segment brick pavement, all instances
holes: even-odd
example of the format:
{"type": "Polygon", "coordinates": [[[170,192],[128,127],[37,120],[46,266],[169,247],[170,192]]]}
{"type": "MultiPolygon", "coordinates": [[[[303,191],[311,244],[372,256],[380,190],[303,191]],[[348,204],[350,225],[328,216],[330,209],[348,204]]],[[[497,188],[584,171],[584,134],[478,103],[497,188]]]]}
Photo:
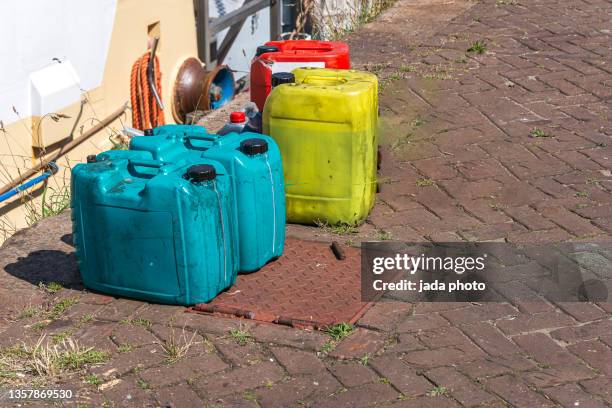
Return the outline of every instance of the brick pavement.
{"type": "MultiPolygon", "coordinates": [[[[17,234],[0,249],[1,347],[23,343],[32,344],[42,333],[59,338],[67,333],[84,345],[110,352],[108,362],[59,376],[59,384],[78,390],[78,401],[87,406],[279,406],[505,407],[603,407],[612,405],[612,304],[524,302],[517,304],[417,303],[379,302],[359,322],[355,333],[334,344],[325,333],[185,313],[179,308],[111,298],[82,291],[70,242],[69,214],[63,214],[17,234]],[[35,285],[51,275],[66,287],[54,293],[35,285]]],[[[400,2],[379,20],[350,36],[352,44],[367,41],[368,47],[354,47],[356,65],[366,66],[385,79],[381,102],[385,157],[378,205],[358,234],[333,238],[348,240],[388,237],[404,240],[500,240],[529,243],[609,241],[612,217],[610,149],[610,98],[612,94],[610,22],[611,2],[602,0],[576,1],[545,0],[524,2],[486,0],[469,7],[450,2],[461,14],[427,39],[407,34],[388,39],[399,23],[414,24],[407,14],[413,2],[400,2]],[[487,50],[481,54],[466,50],[482,40],[487,50]]],[[[609,273],[612,253],[604,248],[595,256],[584,256],[583,263],[594,272],[609,273]]],[[[290,234],[329,240],[333,232],[291,225],[290,234]]],[[[8,373],[2,359],[0,373],[6,382],[8,373]]]]}

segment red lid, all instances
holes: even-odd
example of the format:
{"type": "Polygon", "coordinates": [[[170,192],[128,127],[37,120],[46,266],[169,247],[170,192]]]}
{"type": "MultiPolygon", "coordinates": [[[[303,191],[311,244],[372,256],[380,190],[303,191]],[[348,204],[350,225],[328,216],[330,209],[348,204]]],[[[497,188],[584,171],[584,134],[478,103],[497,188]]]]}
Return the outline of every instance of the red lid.
{"type": "Polygon", "coordinates": [[[231,112],[230,117],[230,122],[233,123],[241,123],[246,121],[246,116],[244,112],[240,112],[236,111],[238,112],[231,112]]]}

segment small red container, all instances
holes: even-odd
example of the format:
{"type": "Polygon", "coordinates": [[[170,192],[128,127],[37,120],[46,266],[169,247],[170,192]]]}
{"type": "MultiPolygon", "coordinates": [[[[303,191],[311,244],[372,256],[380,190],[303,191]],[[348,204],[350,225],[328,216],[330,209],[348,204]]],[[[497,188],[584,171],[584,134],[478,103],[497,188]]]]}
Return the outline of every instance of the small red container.
{"type": "Polygon", "coordinates": [[[291,72],[294,68],[305,67],[344,69],[350,69],[349,48],[345,42],[337,42],[310,40],[287,40],[285,41],[271,41],[262,46],[258,47],[256,55],[251,64],[250,79],[250,85],[251,101],[255,102],[261,112],[271,88],[271,74],[278,72],[291,72]]]}

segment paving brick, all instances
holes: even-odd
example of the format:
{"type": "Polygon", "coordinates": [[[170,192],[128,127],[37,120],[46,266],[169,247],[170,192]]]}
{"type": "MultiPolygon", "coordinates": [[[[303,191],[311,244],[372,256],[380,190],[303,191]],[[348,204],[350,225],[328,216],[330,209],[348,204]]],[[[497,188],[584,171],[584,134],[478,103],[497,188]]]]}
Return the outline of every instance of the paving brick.
{"type": "Polygon", "coordinates": [[[429,348],[433,349],[437,348],[453,346],[463,344],[470,343],[469,338],[464,335],[460,330],[454,327],[446,327],[442,328],[436,329],[418,335],[419,340],[429,348]]]}
{"type": "Polygon", "coordinates": [[[437,328],[448,326],[449,322],[439,315],[437,314],[432,314],[428,315],[413,315],[408,317],[402,322],[397,326],[397,333],[412,333],[436,329],[437,328]]]}
{"type": "Polygon", "coordinates": [[[399,322],[405,318],[412,311],[413,305],[407,302],[391,301],[380,301],[370,308],[358,322],[359,325],[367,328],[387,331],[392,331],[399,322]]]}
{"type": "Polygon", "coordinates": [[[427,371],[424,375],[436,385],[445,387],[452,396],[464,406],[473,406],[488,405],[497,400],[497,397],[492,396],[455,369],[448,367],[445,367],[427,371]]]}
{"type": "Polygon", "coordinates": [[[604,317],[607,315],[605,311],[593,304],[584,302],[558,302],[558,306],[571,316],[578,321],[583,322],[590,322],[604,317]]]}
{"type": "Polygon", "coordinates": [[[523,283],[519,281],[511,281],[497,287],[496,289],[517,308],[522,312],[528,314],[533,314],[551,311],[555,308],[551,304],[539,296],[523,283]]]}
{"type": "Polygon", "coordinates": [[[245,344],[238,344],[234,339],[223,336],[217,337],[209,335],[209,341],[213,344],[204,344],[201,346],[205,351],[213,352],[215,348],[217,349],[224,360],[230,363],[235,367],[252,365],[269,359],[268,355],[263,349],[261,344],[254,342],[248,342],[245,344]]]}
{"type": "Polygon", "coordinates": [[[488,356],[464,363],[458,364],[458,369],[471,378],[477,380],[490,377],[496,377],[504,374],[517,373],[528,370],[534,370],[536,366],[534,362],[518,354],[495,357],[488,356]]]}
{"type": "Polygon", "coordinates": [[[548,230],[525,232],[519,232],[517,233],[513,232],[508,234],[508,242],[520,244],[539,244],[559,242],[565,241],[571,238],[571,235],[561,228],[557,228],[548,230]]]}
{"type": "Polygon", "coordinates": [[[352,334],[341,341],[329,354],[330,356],[343,359],[359,358],[365,355],[373,355],[377,352],[384,346],[386,335],[382,333],[361,328],[357,328],[352,334]]]}
{"type": "Polygon", "coordinates": [[[510,316],[516,315],[517,311],[511,305],[499,303],[486,303],[481,305],[473,305],[466,308],[443,312],[442,315],[447,319],[454,324],[466,324],[485,321],[494,320],[510,316]]]}
{"type": "Polygon", "coordinates": [[[427,229],[427,223],[433,223],[438,222],[438,218],[433,214],[427,210],[423,209],[416,209],[412,210],[409,210],[397,212],[389,211],[383,214],[378,214],[372,213],[368,218],[377,228],[381,228],[383,229],[394,226],[398,226],[410,224],[413,229],[420,231],[427,229]],[[413,223],[418,219],[418,224],[413,223]]]}
{"type": "Polygon", "coordinates": [[[125,299],[117,299],[110,303],[104,308],[100,312],[97,317],[98,319],[102,320],[115,321],[119,321],[128,319],[136,313],[139,309],[144,308],[144,304],[141,302],[125,299]]]}
{"type": "Polygon", "coordinates": [[[245,391],[245,392],[229,395],[218,397],[206,397],[204,406],[216,406],[238,408],[258,408],[259,406],[256,399],[256,395],[249,391],[245,391]]]}
{"type": "Polygon", "coordinates": [[[370,365],[383,377],[388,379],[391,383],[395,387],[406,396],[417,396],[425,394],[432,388],[432,384],[425,378],[419,375],[408,365],[404,363],[401,359],[396,356],[388,355],[374,358],[370,361],[370,365]]]}
{"type": "MultiPolygon", "coordinates": [[[[133,407],[155,407],[158,405],[151,390],[146,390],[139,386],[137,382],[137,377],[133,375],[129,375],[120,379],[114,380],[115,385],[104,389],[103,392],[104,396],[118,406],[133,407]]],[[[104,383],[101,388],[105,386],[104,383]]]]}
{"type": "Polygon", "coordinates": [[[307,350],[319,350],[324,343],[328,340],[327,336],[319,332],[315,332],[292,329],[275,325],[257,325],[252,331],[253,337],[262,342],[271,343],[299,348],[307,350]]]}
{"type": "Polygon", "coordinates": [[[197,380],[194,385],[195,389],[203,392],[215,398],[220,397],[258,387],[270,382],[276,382],[282,379],[284,375],[283,371],[276,363],[270,362],[261,362],[263,363],[253,365],[215,374],[216,375],[204,375],[197,380]]]}
{"type": "Polygon", "coordinates": [[[581,342],[568,346],[568,350],[569,350],[586,362],[592,367],[598,370],[603,374],[608,376],[612,376],[612,349],[600,341],[592,340],[581,342]]]}
{"type": "MultiPolygon", "coordinates": [[[[246,331],[251,331],[255,324],[251,322],[240,320],[219,317],[195,313],[186,313],[178,316],[173,325],[181,329],[184,327],[203,333],[225,336],[233,329],[240,329],[246,331]]],[[[165,325],[156,325],[162,327],[168,327],[165,325]]]]}
{"type": "Polygon", "coordinates": [[[530,333],[532,334],[521,335],[513,337],[514,342],[517,344],[539,363],[546,366],[554,367],[554,368],[581,364],[581,362],[572,354],[560,346],[547,335],[543,333],[530,333]]]}
{"type": "Polygon", "coordinates": [[[612,217],[612,205],[598,205],[594,206],[590,206],[578,208],[573,211],[583,217],[591,219],[604,218],[612,217]]]}
{"type": "Polygon", "coordinates": [[[601,376],[596,378],[588,380],[581,381],[580,384],[587,393],[597,395],[609,404],[612,404],[612,378],[603,376],[601,376]]]}
{"type": "Polygon", "coordinates": [[[495,207],[495,203],[490,199],[479,199],[477,200],[466,200],[460,201],[460,205],[473,216],[488,225],[493,224],[502,224],[513,220],[495,207]]]}
{"type": "Polygon", "coordinates": [[[389,385],[378,383],[373,383],[360,387],[354,388],[349,392],[338,393],[330,397],[323,398],[315,401],[315,406],[323,408],[335,408],[344,407],[348,408],[359,407],[370,407],[379,404],[397,399],[398,395],[396,391],[389,385]]]}
{"type": "Polygon", "coordinates": [[[523,206],[519,207],[511,207],[504,209],[505,214],[506,213],[515,220],[519,222],[529,229],[534,231],[554,228],[555,224],[548,220],[536,212],[528,206],[523,206]]]}
{"type": "Polygon", "coordinates": [[[129,324],[118,324],[109,337],[117,344],[122,345],[140,346],[142,345],[154,343],[158,341],[156,337],[143,327],[129,324]]]}
{"type": "Polygon", "coordinates": [[[478,322],[476,323],[462,326],[462,330],[481,348],[490,355],[497,356],[509,355],[517,353],[520,351],[510,340],[495,327],[492,324],[483,322],[478,322]]]}
{"type": "Polygon", "coordinates": [[[113,331],[117,326],[117,323],[94,321],[78,330],[74,333],[73,338],[78,341],[79,344],[84,347],[94,347],[103,350],[111,350],[115,349],[115,344],[111,341],[110,336],[113,331]]]}
{"type": "Polygon", "coordinates": [[[330,367],[330,370],[337,379],[346,387],[351,388],[378,381],[379,377],[368,367],[356,362],[340,362],[330,367]]]}
{"type": "Polygon", "coordinates": [[[451,166],[445,163],[438,158],[419,160],[412,164],[423,174],[427,177],[436,180],[440,180],[451,179],[457,176],[457,170],[451,166]]]}
{"type": "Polygon", "coordinates": [[[101,365],[97,365],[89,369],[90,372],[105,380],[123,376],[128,373],[160,365],[166,358],[164,351],[159,345],[150,345],[131,350],[127,352],[117,353],[113,354],[110,360],[105,364],[101,365]]]}
{"type": "Polygon", "coordinates": [[[540,388],[556,386],[570,382],[574,383],[583,380],[594,378],[597,374],[592,370],[583,364],[571,366],[565,366],[557,368],[553,367],[547,368],[548,366],[544,364],[539,365],[540,370],[536,371],[526,372],[522,374],[523,381],[533,387],[540,388]]]}
{"type": "Polygon", "coordinates": [[[203,403],[199,397],[188,384],[179,384],[174,386],[155,390],[155,395],[156,399],[162,407],[171,408],[177,408],[191,406],[195,406],[203,403]]]}
{"type": "Polygon", "coordinates": [[[281,347],[275,347],[271,349],[271,351],[278,361],[290,375],[315,374],[325,370],[325,367],[321,360],[313,352],[307,352],[281,347]]]}
{"type": "Polygon", "coordinates": [[[569,231],[573,234],[579,236],[596,234],[600,232],[600,230],[594,226],[587,220],[577,215],[570,212],[566,209],[561,207],[548,207],[543,210],[542,214],[558,225],[569,231]]]}
{"type": "Polygon", "coordinates": [[[256,392],[257,399],[259,406],[268,407],[277,407],[282,408],[290,406],[299,406],[304,404],[308,401],[313,401],[333,394],[341,389],[341,385],[332,375],[327,372],[321,372],[316,375],[290,379],[290,380],[265,387],[259,388],[256,392]]]}
{"type": "Polygon", "coordinates": [[[446,347],[433,350],[421,350],[405,353],[402,358],[406,362],[413,365],[421,367],[437,367],[454,364],[477,359],[483,356],[484,354],[481,350],[474,345],[468,343],[464,344],[460,344],[452,347],[446,347]]]}
{"type": "Polygon", "coordinates": [[[488,198],[497,194],[503,189],[502,185],[498,182],[494,180],[487,180],[476,182],[469,182],[456,179],[444,180],[438,183],[456,199],[465,199],[488,198]]]}
{"type": "Polygon", "coordinates": [[[213,354],[204,354],[197,356],[190,356],[170,364],[164,364],[147,369],[139,373],[140,378],[147,382],[151,387],[162,387],[174,384],[183,381],[192,380],[203,375],[207,376],[216,377],[215,373],[225,370],[229,367],[217,356],[213,354]]]}
{"type": "Polygon", "coordinates": [[[528,388],[525,384],[510,376],[506,375],[500,377],[484,380],[484,383],[487,389],[498,395],[510,404],[514,406],[537,407],[553,407],[554,404],[537,393],[528,388]]]}
{"type": "Polygon", "coordinates": [[[533,315],[526,314],[522,314],[513,319],[499,320],[496,325],[506,334],[516,334],[524,332],[530,332],[545,329],[550,329],[573,325],[574,323],[573,319],[564,313],[556,312],[546,312],[533,315]]]}
{"type": "Polygon", "coordinates": [[[396,338],[391,338],[395,341],[391,341],[386,351],[388,353],[403,353],[417,350],[421,350],[425,348],[425,347],[414,335],[410,334],[398,334],[396,338]]]}
{"type": "Polygon", "coordinates": [[[555,330],[550,333],[554,339],[564,341],[570,343],[576,342],[582,340],[587,340],[594,339],[601,335],[604,335],[608,333],[612,333],[612,320],[604,320],[590,323],[579,326],[562,328],[555,330]]]}
{"type": "Polygon", "coordinates": [[[600,400],[588,394],[575,384],[566,384],[560,386],[549,388],[543,390],[544,394],[563,406],[569,406],[567,407],[575,406],[593,408],[602,408],[608,406],[600,400]]]}
{"type": "Polygon", "coordinates": [[[144,309],[139,310],[134,317],[143,319],[159,324],[167,324],[174,320],[175,321],[183,314],[185,314],[185,308],[180,306],[168,305],[159,305],[150,305],[144,309]]]}

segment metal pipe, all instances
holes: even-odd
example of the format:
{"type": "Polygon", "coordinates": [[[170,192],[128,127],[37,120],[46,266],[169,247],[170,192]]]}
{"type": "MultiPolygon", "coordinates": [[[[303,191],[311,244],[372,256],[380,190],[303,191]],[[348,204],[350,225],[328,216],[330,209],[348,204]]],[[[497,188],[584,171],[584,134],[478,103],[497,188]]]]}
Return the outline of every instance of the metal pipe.
{"type": "Polygon", "coordinates": [[[0,202],[5,201],[14,196],[20,192],[25,190],[31,187],[44,181],[54,174],[58,172],[58,166],[52,161],[49,165],[49,170],[48,170],[39,176],[10,190],[6,193],[0,194],[0,202]]]}
{"type": "Polygon", "coordinates": [[[151,48],[149,62],[147,68],[147,79],[150,87],[154,95],[156,101],[160,109],[164,111],[164,106],[155,84],[155,58],[158,45],[159,41],[159,37],[155,37],[151,48]]]}
{"type": "Polygon", "coordinates": [[[31,177],[39,171],[47,166],[49,162],[54,162],[63,155],[67,153],[106,127],[124,113],[128,106],[127,103],[120,108],[109,115],[94,126],[82,135],[66,144],[57,152],[48,157],[48,162],[39,164],[28,170],[23,174],[13,179],[5,186],[0,189],[0,194],[3,194],[11,190],[20,184],[25,180],[31,177]]]}

